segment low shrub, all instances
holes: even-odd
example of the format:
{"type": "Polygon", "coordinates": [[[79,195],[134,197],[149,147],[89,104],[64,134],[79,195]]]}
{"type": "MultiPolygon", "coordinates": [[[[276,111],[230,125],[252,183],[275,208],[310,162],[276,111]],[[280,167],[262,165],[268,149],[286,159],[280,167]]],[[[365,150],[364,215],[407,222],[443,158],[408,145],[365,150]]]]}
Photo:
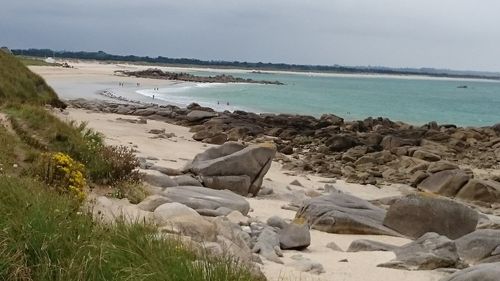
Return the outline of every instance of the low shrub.
{"type": "Polygon", "coordinates": [[[56,188],[59,192],[68,193],[80,201],[84,200],[86,196],[85,189],[86,189],[85,170],[84,165],[72,159],[69,155],[59,152],[55,153],[42,153],[40,156],[38,161],[35,166],[35,172],[38,177],[49,186],[56,188]]]}
{"type": "Polygon", "coordinates": [[[149,194],[146,190],[144,184],[140,182],[124,182],[114,185],[114,191],[109,195],[116,198],[120,199],[127,198],[132,204],[137,204],[144,200],[149,194]]]}
{"type": "Polygon", "coordinates": [[[109,146],[103,145],[97,149],[91,159],[89,159],[87,167],[90,178],[96,183],[100,184],[115,185],[126,182],[136,183],[141,180],[141,175],[137,169],[139,162],[132,149],[125,146],[109,146]]]}

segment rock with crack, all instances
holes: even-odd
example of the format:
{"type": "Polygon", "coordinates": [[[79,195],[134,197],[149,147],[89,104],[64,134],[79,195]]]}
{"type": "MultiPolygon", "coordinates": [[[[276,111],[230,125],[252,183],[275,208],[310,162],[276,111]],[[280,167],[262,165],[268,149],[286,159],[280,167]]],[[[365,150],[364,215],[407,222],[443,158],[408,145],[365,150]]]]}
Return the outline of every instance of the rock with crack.
{"type": "Polygon", "coordinates": [[[422,193],[405,196],[391,205],[384,220],[383,224],[388,227],[404,235],[415,239],[428,232],[434,232],[455,239],[460,237],[475,230],[478,222],[478,213],[470,208],[464,205],[444,197],[422,193]]]}
{"type": "Polygon", "coordinates": [[[441,281],[500,281],[500,263],[498,262],[496,263],[481,264],[468,268],[464,269],[453,274],[440,280],[441,281]]]}
{"type": "Polygon", "coordinates": [[[456,246],[454,242],[448,238],[439,234],[430,232],[425,234],[418,239],[410,243],[395,249],[396,258],[393,260],[379,265],[377,266],[382,267],[411,270],[430,270],[438,268],[446,268],[460,266],[460,261],[456,246]]]}
{"type": "Polygon", "coordinates": [[[397,247],[397,246],[384,243],[376,241],[364,239],[359,239],[354,241],[350,244],[350,245],[347,250],[347,252],[352,252],[371,251],[394,251],[397,247]]]}
{"type": "Polygon", "coordinates": [[[273,158],[276,152],[274,145],[269,145],[265,144],[246,146],[233,142],[229,142],[217,147],[209,148],[204,152],[197,155],[190,164],[185,167],[186,170],[202,177],[203,181],[208,187],[218,189],[228,189],[245,196],[249,194],[253,195],[257,195],[261,187],[264,176],[269,169],[273,158]]]}
{"type": "Polygon", "coordinates": [[[355,234],[375,234],[382,235],[401,236],[397,232],[383,225],[384,218],[386,214],[385,210],[357,197],[341,193],[333,193],[328,195],[316,197],[305,201],[301,208],[297,212],[296,219],[305,219],[312,228],[322,231],[332,233],[355,234]]]}
{"type": "Polygon", "coordinates": [[[159,195],[164,196],[172,202],[178,202],[196,210],[199,209],[216,210],[221,207],[225,207],[230,209],[239,211],[244,215],[248,214],[250,207],[248,201],[243,197],[227,190],[216,190],[195,186],[181,186],[177,187],[171,187],[160,193],[159,195]]]}
{"type": "Polygon", "coordinates": [[[500,262],[500,230],[486,229],[481,229],[468,234],[455,240],[460,258],[464,260],[466,263],[471,264],[496,262],[500,262]]]}
{"type": "Polygon", "coordinates": [[[282,257],[283,255],[281,251],[280,246],[279,238],[278,234],[268,227],[265,227],[262,231],[258,237],[257,241],[252,249],[254,253],[258,253],[265,258],[270,261],[278,263],[283,265],[283,261],[278,257],[282,257]]]}

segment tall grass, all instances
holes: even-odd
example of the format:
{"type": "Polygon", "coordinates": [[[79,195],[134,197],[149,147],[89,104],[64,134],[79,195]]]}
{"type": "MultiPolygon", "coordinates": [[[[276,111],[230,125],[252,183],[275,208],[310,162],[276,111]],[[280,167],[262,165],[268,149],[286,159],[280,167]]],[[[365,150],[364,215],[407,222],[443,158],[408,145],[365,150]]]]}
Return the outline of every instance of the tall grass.
{"type": "Polygon", "coordinates": [[[39,105],[50,104],[56,107],[65,107],[65,103],[61,102],[51,87],[49,87],[41,77],[32,72],[22,63],[13,56],[4,52],[0,52],[0,103],[13,102],[35,104],[39,105]]]}
{"type": "Polygon", "coordinates": [[[0,280],[154,280],[234,280],[238,281],[255,280],[245,268],[226,258],[212,258],[198,255],[193,251],[174,239],[159,238],[156,227],[139,223],[130,225],[119,222],[115,225],[103,225],[95,223],[89,214],[80,211],[76,202],[68,197],[49,191],[46,186],[31,179],[0,176],[0,252],[0,280]]]}

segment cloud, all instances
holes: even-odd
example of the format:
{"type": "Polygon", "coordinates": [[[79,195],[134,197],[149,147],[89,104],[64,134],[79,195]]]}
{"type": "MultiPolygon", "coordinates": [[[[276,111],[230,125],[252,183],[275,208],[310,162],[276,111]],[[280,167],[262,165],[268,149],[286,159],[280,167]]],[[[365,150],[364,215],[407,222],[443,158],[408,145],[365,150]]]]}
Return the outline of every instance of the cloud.
{"type": "Polygon", "coordinates": [[[111,53],[213,59],[261,61],[314,64],[378,65],[402,67],[436,67],[483,70],[499,70],[500,55],[496,47],[500,45],[500,18],[496,15],[500,8],[500,2],[493,0],[418,0],[324,0],[306,1],[284,0],[225,0],[199,1],[191,0],[175,1],[153,0],[140,1],[122,0],[99,0],[77,1],[53,0],[38,1],[18,0],[2,4],[0,12],[0,44],[17,48],[38,47],[73,50],[103,50],[111,53]]]}

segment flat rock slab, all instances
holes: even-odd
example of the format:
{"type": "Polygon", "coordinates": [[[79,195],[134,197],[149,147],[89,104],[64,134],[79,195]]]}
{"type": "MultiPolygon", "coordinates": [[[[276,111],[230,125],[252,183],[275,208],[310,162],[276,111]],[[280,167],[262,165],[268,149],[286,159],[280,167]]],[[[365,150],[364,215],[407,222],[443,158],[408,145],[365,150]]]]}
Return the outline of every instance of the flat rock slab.
{"type": "Polygon", "coordinates": [[[478,222],[478,213],[470,208],[464,205],[446,198],[430,194],[421,193],[409,195],[398,200],[390,207],[384,220],[383,224],[388,227],[402,234],[415,239],[428,232],[434,232],[448,237],[451,239],[456,239],[475,230],[478,222]]]}
{"type": "Polygon", "coordinates": [[[306,220],[312,228],[322,231],[332,233],[355,234],[375,234],[382,235],[401,236],[399,233],[383,225],[384,218],[386,214],[385,210],[357,197],[341,193],[333,193],[329,195],[316,197],[305,201],[303,205],[296,214],[296,218],[306,220]]]}
{"type": "Polygon", "coordinates": [[[489,263],[487,264],[483,264],[474,266],[460,271],[455,273],[450,276],[443,279],[441,281],[500,281],[500,263],[489,263]]]}
{"type": "Polygon", "coordinates": [[[395,249],[396,258],[389,262],[378,265],[380,267],[384,267],[411,270],[430,270],[440,268],[455,267],[459,262],[459,257],[455,243],[447,237],[431,232],[432,233],[427,233],[418,239],[410,243],[395,249]]]}
{"type": "Polygon", "coordinates": [[[237,210],[244,215],[248,214],[250,206],[247,200],[243,197],[227,190],[215,190],[203,187],[193,186],[181,186],[177,187],[171,187],[160,193],[160,195],[164,196],[173,202],[178,202],[196,210],[199,209],[205,209],[216,210],[221,207],[225,207],[233,210],[237,210]]]}
{"type": "Polygon", "coordinates": [[[347,250],[347,252],[352,252],[371,251],[394,251],[399,246],[391,245],[389,244],[376,241],[364,239],[359,239],[354,241],[350,244],[350,245],[347,250]]]}

